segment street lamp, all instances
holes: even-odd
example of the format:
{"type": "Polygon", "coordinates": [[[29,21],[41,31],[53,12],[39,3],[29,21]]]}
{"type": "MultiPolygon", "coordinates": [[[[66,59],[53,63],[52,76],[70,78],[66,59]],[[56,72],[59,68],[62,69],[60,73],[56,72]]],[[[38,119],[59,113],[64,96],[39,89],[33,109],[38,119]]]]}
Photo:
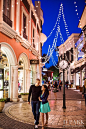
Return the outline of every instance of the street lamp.
{"type": "Polygon", "coordinates": [[[64,74],[65,72],[65,68],[66,70],[68,66],[68,62],[66,60],[62,60],[59,62],[59,66],[62,71],[63,69],[63,108],[66,109],[65,100],[65,82],[64,84],[65,79],[64,76],[65,78],[64,74]]]}

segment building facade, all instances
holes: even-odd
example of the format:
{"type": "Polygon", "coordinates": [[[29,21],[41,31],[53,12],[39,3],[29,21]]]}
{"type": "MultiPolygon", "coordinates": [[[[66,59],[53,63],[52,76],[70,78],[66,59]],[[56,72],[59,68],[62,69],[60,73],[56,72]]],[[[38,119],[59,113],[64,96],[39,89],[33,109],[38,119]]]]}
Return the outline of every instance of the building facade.
{"type": "Polygon", "coordinates": [[[4,97],[5,98],[10,98],[10,100],[15,101],[19,100],[18,99],[18,93],[24,92],[24,93],[29,91],[29,89],[30,85],[35,83],[36,79],[36,78],[40,78],[41,82],[42,80],[42,68],[43,64],[41,62],[42,51],[42,47],[43,43],[46,38],[46,37],[42,32],[42,26],[44,22],[43,16],[43,12],[41,8],[41,4],[40,1],[35,1],[35,7],[33,4],[31,0],[0,0],[0,98],[4,97]],[[19,91],[19,86],[20,88],[20,92],[19,91]]]}
{"type": "MultiPolygon", "coordinates": [[[[86,13],[86,5],[85,7],[81,17],[78,27],[82,29],[82,33],[80,34],[73,34],[60,46],[59,47],[59,60],[60,60],[64,59],[68,61],[69,66],[67,70],[65,70],[65,82],[68,81],[69,81],[69,85],[70,84],[72,83],[75,88],[77,86],[82,87],[84,83],[84,79],[86,78],[86,21],[85,17],[86,13]]],[[[63,75],[61,72],[60,79],[63,80],[63,75]]]]}

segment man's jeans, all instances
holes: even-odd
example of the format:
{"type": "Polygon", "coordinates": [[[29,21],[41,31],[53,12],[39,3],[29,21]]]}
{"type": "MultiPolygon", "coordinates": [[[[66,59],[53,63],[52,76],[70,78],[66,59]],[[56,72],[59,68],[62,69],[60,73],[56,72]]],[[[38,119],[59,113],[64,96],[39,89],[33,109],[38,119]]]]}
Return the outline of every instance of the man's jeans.
{"type": "Polygon", "coordinates": [[[85,100],[85,107],[86,105],[86,93],[84,94],[85,100]]]}
{"type": "Polygon", "coordinates": [[[32,101],[31,100],[32,110],[34,117],[35,121],[36,119],[35,125],[38,125],[39,123],[39,118],[40,114],[39,110],[40,106],[40,102],[38,101],[32,101]]]}

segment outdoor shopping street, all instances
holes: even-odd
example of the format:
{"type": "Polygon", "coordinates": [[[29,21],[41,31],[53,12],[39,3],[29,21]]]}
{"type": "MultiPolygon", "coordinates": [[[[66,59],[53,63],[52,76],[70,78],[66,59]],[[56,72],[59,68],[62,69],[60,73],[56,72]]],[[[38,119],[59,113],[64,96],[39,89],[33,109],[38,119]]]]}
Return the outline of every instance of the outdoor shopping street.
{"type": "MultiPolygon", "coordinates": [[[[49,112],[49,117],[48,126],[44,128],[46,129],[50,128],[52,129],[57,128],[61,128],[65,129],[66,128],[85,129],[86,127],[86,109],[84,99],[82,99],[82,94],[81,92],[77,90],[77,91],[73,89],[66,89],[66,109],[64,109],[62,108],[63,104],[63,91],[60,91],[56,93],[57,95],[57,100],[55,100],[55,97],[53,92],[51,90],[50,93],[48,100],[49,98],[49,103],[51,108],[51,112],[49,112]]],[[[0,129],[34,129],[34,122],[33,115],[31,109],[31,105],[27,105],[29,104],[27,102],[23,102],[20,98],[20,102],[10,102],[6,103],[4,109],[2,113],[0,113],[0,129]]],[[[41,129],[41,116],[40,119],[39,129],[41,129]]]]}

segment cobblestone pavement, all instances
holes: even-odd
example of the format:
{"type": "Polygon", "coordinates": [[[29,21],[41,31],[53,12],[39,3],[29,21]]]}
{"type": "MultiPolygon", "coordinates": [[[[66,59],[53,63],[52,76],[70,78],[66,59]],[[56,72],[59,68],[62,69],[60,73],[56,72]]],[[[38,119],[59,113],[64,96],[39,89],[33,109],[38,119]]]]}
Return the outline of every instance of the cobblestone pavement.
{"type": "MultiPolygon", "coordinates": [[[[81,98],[81,93],[77,91],[69,89],[67,90],[66,88],[66,109],[64,109],[62,108],[63,104],[63,99],[62,101],[63,93],[62,91],[57,92],[57,100],[55,100],[54,92],[50,91],[49,99],[49,103],[51,108],[51,112],[49,112],[49,117],[48,126],[44,128],[46,129],[50,128],[53,129],[57,128],[68,129],[72,128],[79,129],[86,129],[86,109],[84,99],[81,98]]],[[[13,103],[15,102],[10,102],[5,104],[5,107],[2,113],[0,113],[0,129],[34,129],[34,122],[33,115],[31,109],[31,105],[27,105],[29,104],[27,102],[19,101],[21,102],[13,103]]],[[[41,129],[41,114],[40,117],[39,129],[41,129]]]]}

